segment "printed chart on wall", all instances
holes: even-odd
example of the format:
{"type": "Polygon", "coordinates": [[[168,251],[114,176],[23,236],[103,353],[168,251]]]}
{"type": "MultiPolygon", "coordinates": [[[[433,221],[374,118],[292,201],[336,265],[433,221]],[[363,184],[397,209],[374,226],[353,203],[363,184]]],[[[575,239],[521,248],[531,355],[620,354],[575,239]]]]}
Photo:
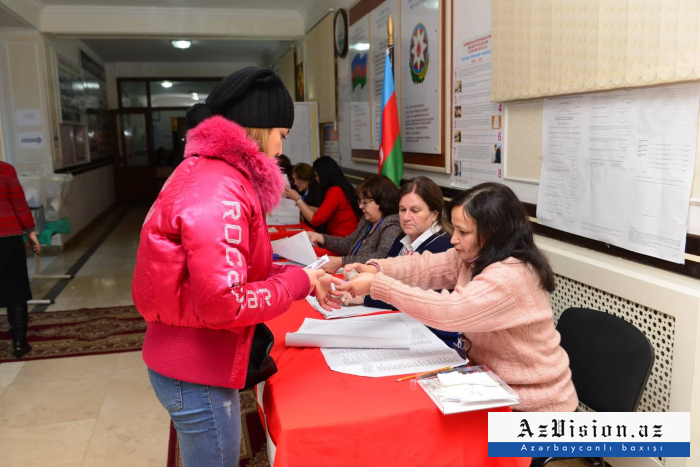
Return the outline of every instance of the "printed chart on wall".
{"type": "Polygon", "coordinates": [[[349,54],[352,80],[351,89],[351,128],[352,134],[351,145],[352,149],[372,149],[371,87],[370,74],[370,25],[369,14],[354,23],[349,29],[349,54]]]}
{"type": "Polygon", "coordinates": [[[405,69],[401,70],[402,118],[402,146],[404,151],[408,152],[440,154],[440,72],[441,68],[440,51],[440,3],[433,0],[401,0],[401,66],[405,69]]]}
{"type": "Polygon", "coordinates": [[[543,160],[538,195],[537,220],[542,224],[676,263],[683,263],[691,187],[695,165],[700,95],[700,83],[690,83],[557,97],[545,100],[543,118],[543,160]]]}
{"type": "MultiPolygon", "coordinates": [[[[455,26],[455,33],[453,78],[452,153],[453,169],[451,185],[459,187],[469,187],[485,182],[501,182],[503,178],[503,116],[501,103],[490,102],[491,84],[491,31],[459,39],[460,29],[455,26]]],[[[468,2],[455,2],[455,12],[459,4],[463,5],[468,2]]],[[[459,17],[456,12],[455,23],[459,17]]],[[[491,26],[489,21],[486,26],[491,26]]]]}
{"type": "MultiPolygon", "coordinates": [[[[389,15],[391,14],[396,29],[399,25],[398,2],[395,0],[387,0],[370,13],[371,31],[372,69],[372,88],[373,99],[372,103],[373,111],[372,133],[373,145],[373,150],[379,150],[380,142],[380,131],[382,108],[382,97],[386,51],[388,47],[388,40],[387,27],[389,15]]],[[[395,53],[394,60],[395,83],[398,81],[397,75],[400,71],[400,55],[395,53]]],[[[395,39],[399,36],[395,30],[395,39]]]]}

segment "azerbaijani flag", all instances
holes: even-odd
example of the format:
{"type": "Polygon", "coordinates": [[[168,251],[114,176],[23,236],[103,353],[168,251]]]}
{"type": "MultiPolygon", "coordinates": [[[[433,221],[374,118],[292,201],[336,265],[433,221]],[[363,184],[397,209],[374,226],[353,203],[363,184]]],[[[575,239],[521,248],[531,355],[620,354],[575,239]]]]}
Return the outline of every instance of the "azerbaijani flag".
{"type": "Polygon", "coordinates": [[[388,48],[385,59],[385,66],[382,99],[382,110],[380,130],[380,143],[378,172],[389,177],[398,187],[403,175],[404,169],[400,130],[393,74],[388,48]]]}

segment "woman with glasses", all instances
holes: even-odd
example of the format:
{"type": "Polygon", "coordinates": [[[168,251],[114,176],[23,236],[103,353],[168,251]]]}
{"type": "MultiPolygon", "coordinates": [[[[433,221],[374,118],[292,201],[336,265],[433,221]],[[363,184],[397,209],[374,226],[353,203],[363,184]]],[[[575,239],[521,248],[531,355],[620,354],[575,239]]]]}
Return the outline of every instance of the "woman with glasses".
{"type": "MultiPolygon", "coordinates": [[[[441,189],[435,182],[424,176],[414,178],[402,185],[399,191],[399,216],[400,224],[403,234],[396,239],[388,253],[387,258],[416,255],[428,252],[433,254],[442,253],[452,248],[451,237],[453,233],[453,227],[444,215],[444,199],[441,189]]],[[[352,297],[349,293],[345,293],[342,300],[345,306],[363,305],[383,309],[397,309],[391,305],[380,300],[373,299],[369,295],[352,297]]],[[[462,349],[461,333],[430,328],[435,334],[447,344],[457,349],[462,349]]]]}
{"type": "Polygon", "coordinates": [[[348,236],[338,237],[327,234],[323,235],[315,232],[307,232],[311,241],[321,245],[329,251],[343,256],[332,256],[327,264],[323,268],[326,272],[333,273],[346,264],[366,261],[372,258],[385,258],[397,237],[402,234],[401,228],[398,217],[398,189],[390,179],[383,175],[372,175],[357,187],[359,198],[358,204],[364,215],[355,231],[348,236]]]}
{"type": "MultiPolygon", "coordinates": [[[[324,198],[319,185],[316,181],[314,170],[309,164],[303,163],[297,163],[291,171],[291,176],[294,188],[286,187],[286,197],[293,200],[302,199],[314,214],[322,203],[324,198]]],[[[312,224],[301,216],[303,222],[312,227],[318,232],[326,232],[326,226],[324,225],[314,227],[312,224]]]]}
{"type": "Polygon", "coordinates": [[[312,227],[317,228],[326,224],[326,234],[333,236],[346,236],[351,234],[357,227],[361,212],[357,204],[357,199],[353,187],[345,177],[341,169],[333,159],[327,156],[323,156],[314,161],[313,167],[317,183],[320,185],[323,200],[316,211],[300,193],[287,190],[287,196],[295,202],[299,208],[302,216],[312,227]]]}

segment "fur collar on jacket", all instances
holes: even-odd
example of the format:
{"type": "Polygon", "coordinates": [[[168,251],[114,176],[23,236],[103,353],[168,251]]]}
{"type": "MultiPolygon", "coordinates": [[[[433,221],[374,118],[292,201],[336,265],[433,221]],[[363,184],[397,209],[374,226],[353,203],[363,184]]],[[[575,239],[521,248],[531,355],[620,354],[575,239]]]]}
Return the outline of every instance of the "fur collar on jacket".
{"type": "Polygon", "coordinates": [[[264,212],[269,214],[279,203],[285,188],[283,176],[275,158],[271,158],[260,152],[256,142],[247,136],[243,127],[221,116],[214,116],[202,122],[188,132],[184,158],[196,156],[219,159],[229,164],[243,174],[249,181],[255,190],[264,212]]]}

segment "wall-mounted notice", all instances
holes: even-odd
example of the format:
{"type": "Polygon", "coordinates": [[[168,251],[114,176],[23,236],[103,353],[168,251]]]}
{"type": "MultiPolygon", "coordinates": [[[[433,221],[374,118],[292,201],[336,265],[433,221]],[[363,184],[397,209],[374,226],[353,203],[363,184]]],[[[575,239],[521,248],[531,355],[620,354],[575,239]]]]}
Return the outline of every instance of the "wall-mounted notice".
{"type": "Polygon", "coordinates": [[[352,149],[372,149],[371,135],[371,100],[370,57],[370,20],[368,14],[349,28],[350,43],[348,55],[351,69],[351,128],[352,134],[351,145],[352,149]]]}
{"type": "MultiPolygon", "coordinates": [[[[398,38],[399,15],[398,2],[395,0],[387,0],[370,13],[371,31],[372,71],[372,107],[373,111],[372,120],[372,141],[374,150],[379,150],[380,140],[380,131],[382,107],[382,98],[386,50],[388,47],[388,40],[387,25],[389,16],[391,13],[395,27],[395,39],[398,38]]],[[[396,75],[396,71],[400,71],[400,55],[396,53],[394,57],[395,75],[395,83],[397,80],[396,75]]],[[[401,115],[399,117],[401,123],[401,115]]]]}
{"type": "Polygon", "coordinates": [[[695,164],[700,94],[700,83],[689,83],[567,96],[548,99],[544,102],[543,125],[543,160],[538,197],[537,220],[542,224],[676,263],[684,263],[684,255],[690,194],[695,164]]]}
{"type": "Polygon", "coordinates": [[[403,151],[410,152],[436,154],[440,154],[440,72],[441,68],[440,51],[440,3],[433,0],[401,0],[401,67],[402,123],[403,151]]]}
{"type": "Polygon", "coordinates": [[[323,125],[323,150],[322,155],[331,157],[338,161],[339,161],[340,150],[339,149],[339,134],[336,123],[327,123],[323,125]]]}
{"type": "Polygon", "coordinates": [[[36,109],[21,109],[15,111],[15,123],[17,127],[42,127],[43,123],[42,114],[40,110],[36,109]]]}
{"type": "Polygon", "coordinates": [[[44,149],[45,145],[45,138],[43,132],[19,132],[18,135],[19,149],[44,149]]]}
{"type": "Polygon", "coordinates": [[[501,182],[503,177],[503,137],[502,104],[490,102],[491,82],[491,35],[489,31],[460,41],[454,48],[455,53],[453,79],[453,93],[452,156],[453,163],[452,186],[470,187],[486,181],[501,182]]]}

